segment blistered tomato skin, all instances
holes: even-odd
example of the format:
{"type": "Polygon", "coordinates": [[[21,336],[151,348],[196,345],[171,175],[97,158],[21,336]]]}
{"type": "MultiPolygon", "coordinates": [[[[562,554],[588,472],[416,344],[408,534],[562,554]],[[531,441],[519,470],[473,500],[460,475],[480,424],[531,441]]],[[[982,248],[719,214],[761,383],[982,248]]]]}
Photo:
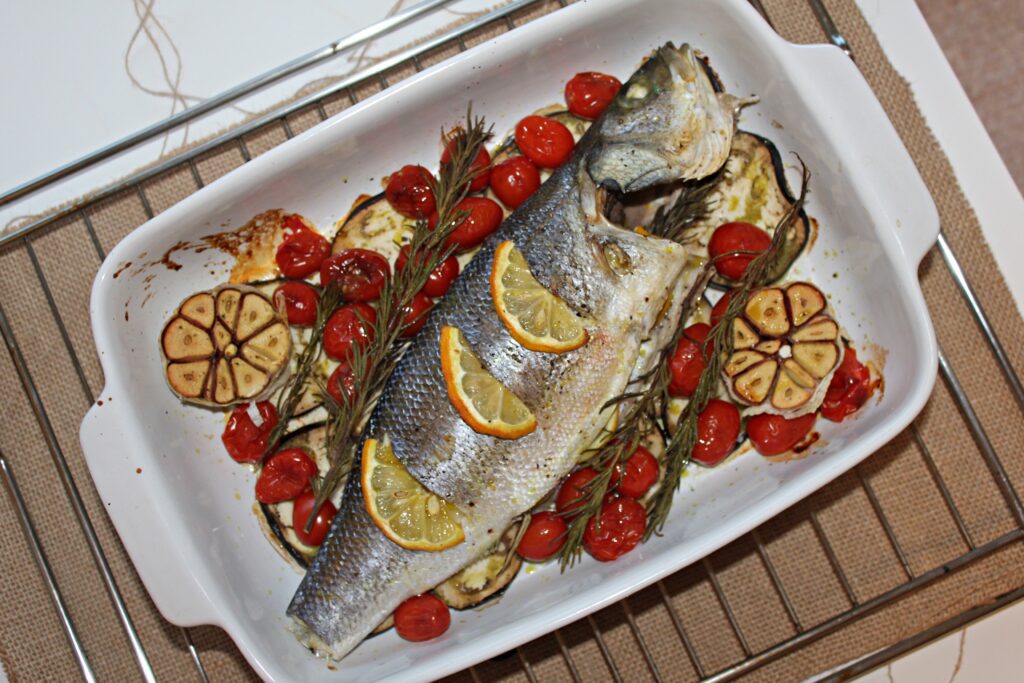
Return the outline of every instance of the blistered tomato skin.
{"type": "Polygon", "coordinates": [[[746,426],[747,434],[755,448],[763,456],[775,456],[790,450],[800,442],[812,429],[816,420],[816,415],[812,413],[797,418],[787,419],[779,415],[767,414],[755,415],[748,420],[746,426]]]}
{"type": "Polygon", "coordinates": [[[491,171],[490,180],[491,189],[503,204],[510,209],[516,209],[528,199],[540,186],[540,174],[535,164],[524,156],[515,156],[494,166],[491,171]]]}
{"type": "Polygon", "coordinates": [[[668,391],[671,395],[679,397],[689,397],[695,391],[706,364],[704,358],[704,345],[708,334],[710,330],[710,326],[704,323],[697,323],[686,328],[673,353],[669,360],[669,367],[671,375],[668,391]]]}
{"type": "Polygon", "coordinates": [[[622,472],[618,481],[616,492],[624,496],[635,498],[641,498],[656,482],[659,475],[659,465],[657,459],[645,448],[639,446],[621,468],[622,472]]]}
{"type": "Polygon", "coordinates": [[[275,255],[275,260],[282,274],[286,277],[296,279],[303,279],[316,272],[322,263],[330,254],[330,243],[322,236],[310,229],[295,216],[286,216],[284,220],[284,238],[275,255]]]}
{"type": "Polygon", "coordinates": [[[520,151],[538,166],[543,168],[554,169],[559,167],[567,160],[575,145],[575,140],[566,126],[559,121],[541,116],[533,115],[524,118],[516,125],[515,138],[520,151]]]}
{"type": "Polygon", "coordinates": [[[256,404],[257,411],[263,422],[257,427],[249,414],[249,404],[242,404],[232,411],[222,435],[222,441],[230,456],[237,462],[250,463],[259,461],[268,446],[268,437],[278,421],[277,411],[270,401],[261,401],[256,404]]]}
{"type": "Polygon", "coordinates": [[[316,322],[319,294],[314,287],[305,282],[299,281],[283,283],[275,289],[273,299],[276,306],[279,300],[283,301],[289,325],[297,327],[310,327],[316,322]]]}
{"type": "Polygon", "coordinates": [[[428,217],[436,208],[434,195],[431,189],[432,175],[426,168],[416,165],[407,165],[390,175],[385,190],[385,198],[397,212],[409,218],[420,219],[428,217]]]}
{"type": "Polygon", "coordinates": [[[602,505],[599,518],[592,518],[588,521],[583,538],[584,547],[591,556],[602,562],[612,561],[633,550],[643,538],[646,528],[646,510],[639,502],[629,497],[609,497],[602,505]]]}
{"type": "Polygon", "coordinates": [[[396,631],[400,637],[408,641],[419,642],[430,640],[440,636],[450,627],[451,619],[449,608],[441,599],[432,594],[423,594],[409,598],[401,603],[394,612],[394,622],[396,631]]]}
{"type": "MultiPolygon", "coordinates": [[[[433,298],[440,298],[446,293],[460,272],[458,259],[453,255],[445,259],[430,273],[421,292],[433,298]]],[[[410,246],[405,244],[401,249],[396,261],[396,272],[404,269],[408,262],[410,246]]]]}
{"type": "Polygon", "coordinates": [[[256,499],[262,503],[271,504],[293,499],[305,490],[313,476],[318,472],[317,466],[306,451],[300,448],[293,448],[280,451],[268,458],[260,473],[255,486],[256,499]]]}
{"type": "Polygon", "coordinates": [[[401,336],[405,338],[409,338],[414,336],[420,332],[427,322],[430,310],[433,306],[433,301],[425,294],[422,291],[415,294],[410,304],[405,307],[405,317],[403,322],[407,326],[401,331],[401,336]]]}
{"type": "Polygon", "coordinates": [[[743,222],[731,222],[719,226],[713,233],[708,245],[709,255],[715,259],[714,266],[719,275],[731,280],[741,279],[756,255],[767,250],[771,244],[772,238],[767,232],[754,225],[743,222]],[[756,253],[740,254],[722,257],[723,255],[739,251],[756,253]]]}
{"type": "Polygon", "coordinates": [[[343,306],[332,314],[325,325],[323,337],[323,345],[325,353],[331,358],[339,361],[348,359],[353,343],[357,343],[364,348],[372,341],[376,319],[376,310],[364,303],[356,303],[343,306]]]}
{"type": "MultiPolygon", "coordinates": [[[[499,205],[491,199],[484,197],[466,197],[455,206],[453,215],[457,215],[461,212],[468,215],[453,229],[446,241],[446,246],[453,246],[459,251],[466,251],[475,247],[482,243],[486,237],[498,229],[504,217],[504,213],[499,205]]],[[[435,229],[439,218],[435,212],[429,217],[428,224],[431,230],[435,229]]]]}
{"type": "Polygon", "coordinates": [[[857,359],[855,349],[847,346],[842,362],[832,378],[820,411],[822,416],[834,422],[840,422],[857,411],[866,403],[871,391],[871,381],[870,370],[857,359]]]}
{"type": "MultiPolygon", "coordinates": [[[[491,157],[484,145],[481,145],[472,163],[472,167],[476,173],[470,183],[468,190],[470,192],[478,192],[484,189],[488,184],[490,173],[489,167],[491,162],[491,157]]],[[[447,143],[441,158],[441,163],[442,167],[449,163],[451,159],[451,153],[452,143],[447,143]]]]}
{"type": "Polygon", "coordinates": [[[328,392],[333,399],[338,403],[342,405],[352,402],[356,394],[353,372],[348,360],[341,360],[329,377],[326,386],[328,392]]]}
{"type": "Polygon", "coordinates": [[[296,535],[303,544],[313,547],[318,546],[322,543],[328,532],[337,510],[331,501],[325,501],[317,512],[309,532],[305,530],[306,525],[313,512],[315,495],[312,489],[307,489],[299,495],[294,504],[293,511],[293,529],[296,535]]]}
{"type": "Polygon", "coordinates": [[[565,85],[565,100],[570,111],[576,116],[591,120],[598,118],[612,101],[623,84],[613,76],[597,72],[583,72],[577,74],[565,85]]]}
{"type": "Polygon", "coordinates": [[[558,553],[566,541],[567,525],[563,518],[550,511],[542,511],[532,515],[531,520],[517,548],[518,555],[531,562],[543,562],[548,560],[558,553]]]}
{"type": "Polygon", "coordinates": [[[725,315],[727,309],[734,290],[728,290],[713,307],[710,316],[711,326],[718,324],[725,315]]]}
{"type": "Polygon", "coordinates": [[[583,501],[578,499],[585,497],[586,491],[584,486],[598,475],[597,471],[589,466],[572,472],[561,486],[556,498],[556,509],[560,512],[574,511],[583,505],[583,501]]]}
{"type": "Polygon", "coordinates": [[[740,430],[741,423],[739,411],[734,404],[718,399],[711,399],[698,417],[698,438],[691,456],[693,460],[706,466],[713,466],[718,464],[734,450],[740,430]]]}
{"type": "Polygon", "coordinates": [[[344,250],[324,260],[320,268],[321,284],[324,288],[333,282],[338,282],[343,300],[355,302],[367,302],[374,301],[378,298],[390,274],[390,267],[387,260],[377,252],[358,248],[344,250]]]}

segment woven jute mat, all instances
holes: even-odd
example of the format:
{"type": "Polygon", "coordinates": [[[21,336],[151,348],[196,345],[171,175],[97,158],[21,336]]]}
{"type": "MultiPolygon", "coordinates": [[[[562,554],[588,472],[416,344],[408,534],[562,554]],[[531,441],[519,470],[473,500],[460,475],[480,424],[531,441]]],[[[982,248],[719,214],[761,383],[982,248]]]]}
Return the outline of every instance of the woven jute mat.
{"type": "MultiPolygon", "coordinates": [[[[686,648],[690,645],[705,676],[732,666],[833,618],[965,553],[1014,531],[1018,527],[946,384],[940,381],[917,423],[920,441],[908,430],[852,472],[713,556],[593,616],[452,678],[463,680],[588,680],[694,680],[700,676],[686,648]],[[963,520],[964,534],[944,498],[940,481],[963,520]],[[775,577],[789,599],[783,602],[775,577]]],[[[196,175],[186,164],[144,184],[148,207],[134,190],[89,207],[0,251],[0,301],[28,370],[48,419],[44,421],[33,411],[10,354],[0,353],[0,400],[5,407],[0,448],[14,465],[38,531],[88,655],[101,680],[134,681],[140,673],[50,454],[55,447],[63,453],[147,654],[160,680],[198,680],[181,629],[166,623],[154,607],[126,555],[94,489],[78,445],[78,424],[104,384],[88,320],[90,286],[103,255],[131,230],[198,188],[245,162],[238,146],[227,146],[196,161],[196,175]]],[[[892,119],[935,198],[945,231],[1019,373],[1024,373],[1024,327],[949,164],[925,124],[905,81],[895,72],[852,0],[826,2],[851,44],[860,67],[892,119]]],[[[886,647],[1024,585],[1024,548],[1015,541],[750,672],[751,680],[798,680],[886,647]]],[[[920,276],[941,345],[1017,491],[1024,489],[1024,422],[961,295],[940,257],[933,252],[923,263],[920,276]]],[[[74,680],[79,672],[8,500],[0,498],[0,662],[13,681],[74,680]]],[[[215,627],[189,629],[212,681],[256,678],[229,639],[215,627]]],[[[796,42],[824,42],[825,36],[804,2],[764,0],[773,23],[786,38],[796,42]]],[[[245,138],[253,157],[286,140],[284,129],[276,124],[245,138]]],[[[290,128],[298,133],[321,120],[312,107],[289,117],[290,128]]],[[[513,17],[517,26],[560,7],[554,2],[540,3],[513,17]]],[[[503,20],[474,33],[466,42],[470,46],[508,30],[503,20]]],[[[431,52],[420,61],[426,67],[459,51],[457,44],[431,52]]],[[[329,115],[351,104],[346,94],[323,101],[329,115]]],[[[385,74],[392,84],[416,71],[410,63],[385,74]]],[[[376,80],[354,92],[364,99],[381,88],[376,80]]]]}

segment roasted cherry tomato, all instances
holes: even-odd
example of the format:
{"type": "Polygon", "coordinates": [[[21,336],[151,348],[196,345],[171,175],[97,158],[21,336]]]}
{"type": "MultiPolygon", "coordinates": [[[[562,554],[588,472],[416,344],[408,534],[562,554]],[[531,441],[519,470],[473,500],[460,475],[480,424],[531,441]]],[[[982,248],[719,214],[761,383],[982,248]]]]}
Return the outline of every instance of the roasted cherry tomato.
{"type": "Polygon", "coordinates": [[[715,325],[724,317],[730,301],[733,290],[728,290],[713,307],[710,316],[711,326],[715,325]]]}
{"type": "Polygon", "coordinates": [[[280,296],[284,303],[289,324],[298,327],[308,327],[315,324],[319,299],[319,295],[316,289],[304,281],[295,281],[282,283],[275,290],[273,298],[276,304],[280,296]]]}
{"type": "Polygon", "coordinates": [[[515,130],[515,139],[519,150],[539,167],[553,169],[558,167],[567,160],[575,144],[572,134],[565,125],[556,120],[532,114],[519,121],[515,130]]]}
{"type": "Polygon", "coordinates": [[[857,359],[855,349],[847,347],[842,361],[832,378],[820,411],[822,416],[834,422],[840,422],[848,416],[856,412],[869,398],[871,387],[870,370],[857,359]]]}
{"type": "Polygon", "coordinates": [[[629,497],[609,497],[603,504],[599,516],[589,520],[585,529],[583,541],[585,548],[589,554],[599,561],[611,561],[629,552],[639,544],[646,530],[646,512],[644,507],[634,499],[629,497]]]}
{"type": "Polygon", "coordinates": [[[709,255],[714,258],[737,251],[757,252],[756,253],[731,256],[717,259],[713,265],[720,276],[733,280],[741,279],[749,265],[759,253],[766,251],[771,244],[772,238],[767,232],[750,223],[740,222],[730,222],[719,226],[712,235],[708,245],[709,255]]]}
{"type": "Polygon", "coordinates": [[[585,467],[571,473],[563,483],[556,497],[556,509],[560,512],[572,511],[578,508],[583,504],[581,499],[586,495],[585,485],[597,476],[597,471],[589,467],[585,467]]]}
{"type": "Polygon", "coordinates": [[[668,390],[673,396],[688,397],[692,395],[698,384],[702,373],[706,366],[704,352],[704,345],[710,329],[710,325],[703,323],[697,323],[686,328],[673,353],[669,360],[669,365],[671,376],[668,390]]]}
{"type": "Polygon", "coordinates": [[[352,369],[347,359],[343,359],[330,375],[326,384],[326,388],[331,397],[338,403],[343,405],[352,401],[356,394],[352,369]]]}
{"type": "Polygon", "coordinates": [[[323,335],[323,346],[327,355],[334,360],[348,360],[353,342],[365,348],[372,340],[376,318],[376,310],[364,303],[347,304],[341,307],[331,315],[326,324],[323,335]]]}
{"type": "Polygon", "coordinates": [[[417,219],[427,218],[435,209],[435,200],[431,186],[433,178],[431,174],[426,168],[416,165],[407,165],[390,175],[385,190],[385,198],[397,212],[407,217],[417,219]]]}
{"type": "Polygon", "coordinates": [[[698,437],[692,453],[692,460],[709,467],[716,465],[732,452],[738,438],[741,424],[739,410],[731,403],[717,399],[711,399],[698,417],[697,424],[698,437]]]}
{"type": "Polygon", "coordinates": [[[256,404],[256,410],[262,421],[259,427],[254,423],[249,413],[249,404],[243,404],[236,407],[231,413],[221,438],[230,456],[236,461],[242,463],[257,462],[266,450],[270,433],[277,424],[278,416],[274,405],[268,401],[261,401],[256,404]]]}
{"type": "Polygon", "coordinates": [[[747,422],[747,434],[756,450],[763,455],[768,456],[778,455],[790,450],[806,436],[814,426],[817,416],[813,413],[791,419],[787,419],[778,415],[763,413],[751,417],[747,422]]]}
{"type": "Polygon", "coordinates": [[[624,496],[635,498],[641,498],[656,482],[659,475],[659,465],[657,459],[644,447],[638,446],[632,455],[626,460],[625,464],[619,466],[618,486],[615,491],[624,496]]]}
{"type": "Polygon", "coordinates": [[[565,99],[569,110],[575,115],[579,117],[592,120],[598,118],[612,101],[622,85],[621,81],[612,76],[598,72],[584,72],[576,74],[565,86],[565,99]]]}
{"type": "MultiPolygon", "coordinates": [[[[484,145],[481,145],[472,164],[472,168],[477,172],[470,183],[468,190],[470,192],[478,192],[486,187],[489,181],[491,157],[484,145]]],[[[441,162],[442,167],[449,163],[451,159],[452,142],[448,142],[442,155],[441,162]]]]}
{"type": "Polygon", "coordinates": [[[305,278],[317,271],[324,259],[330,255],[330,243],[321,235],[310,229],[299,216],[289,215],[284,217],[283,241],[276,251],[275,260],[280,270],[285,277],[297,279],[305,278]]]}
{"type": "Polygon", "coordinates": [[[318,468],[306,451],[300,448],[293,448],[280,451],[268,458],[259,474],[255,487],[256,499],[261,502],[269,504],[294,499],[307,488],[312,477],[317,474],[318,468]]]}
{"type": "Polygon", "coordinates": [[[451,620],[449,608],[441,599],[430,593],[411,597],[399,604],[394,613],[394,626],[399,636],[407,640],[417,642],[429,640],[440,636],[449,628],[451,620]]]}
{"type": "Polygon", "coordinates": [[[302,543],[308,546],[318,546],[322,543],[328,532],[337,510],[333,503],[329,500],[325,501],[317,512],[309,532],[305,532],[306,525],[313,512],[315,494],[311,488],[307,488],[295,501],[293,509],[293,529],[296,535],[302,543]]]}
{"type": "Polygon", "coordinates": [[[406,326],[401,332],[401,336],[407,338],[412,337],[419,333],[426,324],[430,310],[433,306],[433,301],[425,294],[422,291],[415,294],[412,300],[405,308],[405,316],[403,321],[406,326]]]}
{"type": "Polygon", "coordinates": [[[377,300],[390,274],[390,267],[387,260],[377,252],[358,248],[344,250],[325,259],[320,267],[321,285],[325,287],[332,282],[338,282],[343,299],[347,301],[365,302],[377,300]]]}
{"type": "MultiPolygon", "coordinates": [[[[460,268],[457,259],[453,254],[440,263],[429,275],[426,283],[421,291],[428,296],[434,298],[440,298],[447,292],[454,280],[458,276],[460,268]]],[[[404,245],[401,249],[396,262],[396,272],[403,269],[408,264],[410,245],[404,245]]]]}
{"type": "MultiPolygon", "coordinates": [[[[465,219],[456,226],[447,239],[446,246],[453,246],[460,251],[466,251],[478,245],[489,235],[498,229],[503,219],[504,214],[499,204],[486,197],[466,197],[455,206],[454,213],[464,212],[468,214],[465,219]]],[[[430,216],[428,223],[431,229],[435,229],[439,216],[435,213],[430,216]]]]}
{"type": "Polygon", "coordinates": [[[534,562],[543,562],[549,559],[559,552],[566,540],[567,524],[562,517],[550,511],[542,511],[532,515],[531,520],[517,548],[518,554],[525,559],[534,562]]]}
{"type": "Polygon", "coordinates": [[[510,209],[516,209],[529,198],[540,186],[540,174],[534,163],[524,156],[515,156],[496,165],[491,169],[490,180],[490,186],[495,195],[510,209]]]}

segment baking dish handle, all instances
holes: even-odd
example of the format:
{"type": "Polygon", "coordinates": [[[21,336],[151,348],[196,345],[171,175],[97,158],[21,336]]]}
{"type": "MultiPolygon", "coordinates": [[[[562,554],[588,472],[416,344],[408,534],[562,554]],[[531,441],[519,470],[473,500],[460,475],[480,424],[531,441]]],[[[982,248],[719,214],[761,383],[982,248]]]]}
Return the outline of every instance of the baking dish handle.
{"type": "MultiPolygon", "coordinates": [[[[201,579],[185,562],[186,553],[176,545],[152,543],[153,538],[179,538],[186,542],[188,537],[170,528],[170,522],[153,501],[163,499],[151,489],[160,485],[158,477],[148,476],[133,461],[132,443],[139,443],[138,437],[126,431],[131,422],[114,402],[101,400],[92,406],[82,421],[79,434],[81,445],[96,487],[104,506],[148,591],[163,616],[171,622],[183,626],[219,623],[216,615],[211,612],[211,603],[206,597],[201,579]]],[[[109,396],[113,393],[106,387],[100,396],[109,396]]]]}
{"type": "Polygon", "coordinates": [[[936,242],[940,225],[936,206],[915,164],[883,107],[857,67],[839,48],[831,45],[791,46],[796,54],[795,65],[812,88],[815,108],[827,110],[825,120],[842,139],[860,141],[849,149],[854,160],[860,162],[843,171],[852,174],[871,174],[861,186],[870,188],[879,196],[878,205],[885,208],[888,214],[885,218],[901,248],[902,254],[912,273],[916,274],[920,261],[936,242]]]}

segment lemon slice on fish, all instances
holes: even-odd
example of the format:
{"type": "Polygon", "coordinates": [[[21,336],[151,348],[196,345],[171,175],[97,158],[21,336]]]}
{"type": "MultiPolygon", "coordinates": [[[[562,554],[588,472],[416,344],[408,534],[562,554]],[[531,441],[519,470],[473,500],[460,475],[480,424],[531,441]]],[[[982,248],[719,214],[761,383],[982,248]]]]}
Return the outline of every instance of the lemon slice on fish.
{"type": "Polygon", "coordinates": [[[453,504],[427,490],[411,475],[394,454],[389,443],[368,438],[363,445],[361,475],[365,509],[378,527],[389,539],[406,549],[437,552],[450,548],[464,541],[463,527],[457,518],[457,509],[453,504]]]}
{"type": "Polygon", "coordinates": [[[522,401],[487,371],[472,350],[461,331],[454,327],[446,326],[441,329],[440,342],[441,365],[450,400],[465,422],[477,432],[507,439],[517,438],[532,432],[536,427],[536,419],[522,401]]]}
{"type": "Polygon", "coordinates": [[[588,341],[588,334],[580,319],[565,302],[542,286],[533,275],[525,259],[511,241],[505,241],[498,246],[495,252],[490,281],[492,296],[497,313],[513,337],[525,348],[535,351],[562,353],[579,348],[588,341]]]}

